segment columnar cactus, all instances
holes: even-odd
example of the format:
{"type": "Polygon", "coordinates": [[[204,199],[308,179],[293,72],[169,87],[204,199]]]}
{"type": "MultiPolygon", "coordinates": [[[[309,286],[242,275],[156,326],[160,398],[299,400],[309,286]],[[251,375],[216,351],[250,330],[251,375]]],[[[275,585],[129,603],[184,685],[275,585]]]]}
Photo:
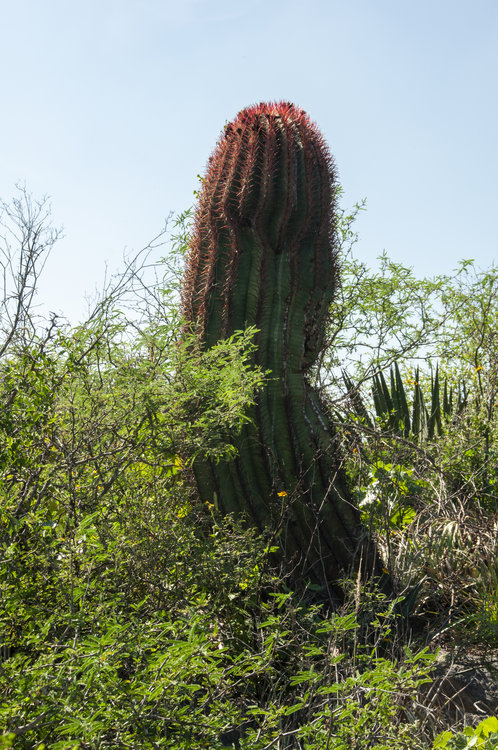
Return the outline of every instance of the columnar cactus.
{"type": "Polygon", "coordinates": [[[258,329],[255,362],[271,376],[254,410],[253,419],[234,440],[239,454],[235,461],[222,464],[201,462],[194,468],[202,499],[215,503],[225,513],[243,514],[258,527],[276,527],[283,558],[299,574],[333,592],[336,580],[362,560],[373,565],[373,554],[369,551],[357,511],[351,500],[334,437],[334,431],[318,393],[310,385],[305,375],[321,351],[330,303],[336,286],[337,269],[333,226],[334,164],[323,137],[304,111],[285,102],[255,105],[242,111],[224,130],[209,163],[201,191],[183,287],[183,313],[207,347],[250,325],[258,329]]]}

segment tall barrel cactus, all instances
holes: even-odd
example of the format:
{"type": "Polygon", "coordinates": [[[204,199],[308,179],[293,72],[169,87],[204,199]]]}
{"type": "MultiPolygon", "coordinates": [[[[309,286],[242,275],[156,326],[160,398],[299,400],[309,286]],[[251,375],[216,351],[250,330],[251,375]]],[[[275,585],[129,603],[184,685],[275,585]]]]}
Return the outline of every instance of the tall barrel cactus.
{"type": "Polygon", "coordinates": [[[349,492],[330,420],[317,391],[309,383],[306,375],[322,349],[329,308],[336,284],[337,270],[333,225],[334,163],[322,136],[305,112],[290,103],[259,104],[243,110],[224,130],[209,163],[202,185],[184,281],[182,311],[207,347],[237,331],[253,325],[258,329],[254,362],[271,375],[252,413],[253,420],[234,439],[238,452],[237,460],[227,463],[199,462],[194,468],[202,500],[216,503],[221,512],[245,515],[256,527],[277,529],[282,558],[294,573],[321,585],[333,597],[337,579],[358,565],[360,559],[373,570],[374,560],[349,492]]]}

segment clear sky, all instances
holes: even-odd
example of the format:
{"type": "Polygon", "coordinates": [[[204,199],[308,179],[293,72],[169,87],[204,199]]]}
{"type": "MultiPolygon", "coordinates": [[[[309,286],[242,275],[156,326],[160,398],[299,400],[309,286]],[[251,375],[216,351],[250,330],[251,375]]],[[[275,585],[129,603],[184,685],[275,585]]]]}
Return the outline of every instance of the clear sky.
{"type": "Polygon", "coordinates": [[[198,181],[223,126],[243,107],[261,101],[286,99],[304,108],[318,124],[336,160],[346,207],[366,196],[368,209],[357,225],[362,238],[355,254],[372,264],[383,250],[421,275],[449,272],[461,258],[474,258],[479,266],[488,267],[498,258],[498,0],[283,0],[84,0],[1,0],[0,51],[0,196],[8,201],[19,181],[37,196],[50,194],[55,223],[64,225],[65,236],[55,248],[45,270],[38,300],[75,321],[86,313],[85,296],[102,284],[106,263],[111,270],[118,267],[124,251],[142,248],[162,228],[166,215],[191,207],[198,181]]]}

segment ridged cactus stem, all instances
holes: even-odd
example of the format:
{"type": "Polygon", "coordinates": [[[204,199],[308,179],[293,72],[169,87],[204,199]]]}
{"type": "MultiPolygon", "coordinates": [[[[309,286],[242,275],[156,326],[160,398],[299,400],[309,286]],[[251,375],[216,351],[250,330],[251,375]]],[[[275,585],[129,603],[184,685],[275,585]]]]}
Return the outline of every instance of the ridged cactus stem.
{"type": "Polygon", "coordinates": [[[234,439],[239,456],[231,463],[200,462],[194,467],[202,499],[215,502],[224,513],[243,514],[260,528],[280,526],[280,542],[283,559],[300,574],[332,591],[338,578],[349,572],[361,560],[373,570],[375,563],[347,486],[330,420],[317,392],[310,385],[305,375],[322,350],[329,308],[335,290],[337,274],[333,227],[334,165],[321,134],[305,112],[289,103],[260,104],[242,111],[224,131],[209,162],[201,191],[183,288],[183,314],[208,347],[238,330],[254,325],[258,330],[254,363],[272,374],[252,413],[253,421],[234,439]]]}

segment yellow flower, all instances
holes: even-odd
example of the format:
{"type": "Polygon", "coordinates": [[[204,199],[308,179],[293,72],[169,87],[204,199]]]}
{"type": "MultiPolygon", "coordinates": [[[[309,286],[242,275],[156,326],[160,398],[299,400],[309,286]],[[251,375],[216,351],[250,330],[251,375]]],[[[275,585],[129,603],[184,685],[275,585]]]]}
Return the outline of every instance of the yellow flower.
{"type": "Polygon", "coordinates": [[[278,497],[286,497],[288,493],[285,490],[277,493],[278,497]]]}

